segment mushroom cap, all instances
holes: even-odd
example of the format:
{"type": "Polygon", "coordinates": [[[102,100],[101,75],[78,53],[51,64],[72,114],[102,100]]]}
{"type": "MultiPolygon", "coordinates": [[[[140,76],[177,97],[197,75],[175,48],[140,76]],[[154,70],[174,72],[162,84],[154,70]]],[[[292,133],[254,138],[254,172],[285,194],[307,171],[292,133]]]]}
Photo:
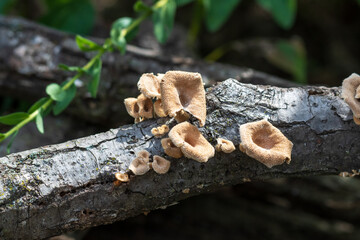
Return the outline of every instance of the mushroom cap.
{"type": "Polygon", "coordinates": [[[189,113],[199,120],[201,126],[205,125],[206,115],[206,107],[205,92],[202,79],[200,73],[193,73],[181,71],[167,71],[160,83],[161,95],[164,111],[171,117],[176,117],[179,111],[183,110],[189,113]]]}
{"type": "Polygon", "coordinates": [[[155,98],[159,99],[161,98],[160,87],[160,79],[162,78],[159,78],[152,73],[144,73],[140,78],[137,84],[139,91],[143,94],[148,98],[155,98]]]}
{"type": "Polygon", "coordinates": [[[291,154],[293,143],[286,138],[281,132],[281,131],[272,125],[271,123],[264,119],[259,121],[244,124],[240,126],[240,131],[241,143],[239,147],[241,151],[245,152],[249,156],[257,160],[265,165],[269,168],[273,167],[273,166],[282,164],[285,162],[289,164],[291,160],[291,154]]]}
{"type": "Polygon", "coordinates": [[[174,145],[180,148],[185,157],[193,159],[199,162],[207,162],[209,158],[213,157],[215,153],[215,149],[213,147],[203,136],[197,128],[197,127],[193,125],[188,122],[183,122],[178,124],[169,131],[169,137],[174,145]]]}
{"type": "Polygon", "coordinates": [[[137,99],[135,98],[126,98],[124,101],[125,106],[127,111],[129,115],[135,118],[139,118],[140,117],[139,112],[139,107],[137,103],[137,99]]]}
{"type": "Polygon", "coordinates": [[[166,154],[171,157],[176,158],[180,158],[184,155],[183,154],[180,148],[176,147],[172,142],[170,138],[164,138],[162,139],[161,140],[161,144],[164,150],[165,154],[166,154]]]}
{"type": "Polygon", "coordinates": [[[218,138],[217,140],[217,144],[215,148],[216,148],[217,151],[221,151],[225,153],[230,153],[234,151],[236,149],[234,145],[231,141],[221,138],[218,138]]]}
{"type": "Polygon", "coordinates": [[[355,97],[357,90],[360,85],[360,76],[357,74],[353,73],[347,78],[343,80],[342,87],[342,97],[349,106],[353,113],[354,117],[359,118],[360,118],[360,101],[358,101],[355,97]]]}
{"type": "Polygon", "coordinates": [[[159,117],[166,117],[167,115],[164,110],[163,108],[161,99],[159,99],[155,101],[154,104],[154,110],[155,114],[159,117]]]}
{"type": "Polygon", "coordinates": [[[137,156],[131,163],[129,167],[130,170],[136,175],[142,175],[149,171],[150,169],[149,163],[149,159],[150,153],[145,150],[141,150],[135,155],[137,156]]]}
{"type": "Polygon", "coordinates": [[[154,155],[153,158],[152,167],[155,172],[159,174],[163,174],[167,173],[170,167],[171,162],[168,160],[167,160],[164,158],[157,155],[154,155]]]}
{"type": "Polygon", "coordinates": [[[137,104],[139,107],[139,116],[145,118],[150,119],[148,118],[153,118],[153,104],[151,99],[146,97],[145,95],[141,94],[137,97],[137,104]]]}
{"type": "Polygon", "coordinates": [[[169,127],[165,124],[159,127],[155,128],[153,128],[151,129],[151,133],[157,138],[159,138],[165,134],[169,132],[169,127]]]}
{"type": "Polygon", "coordinates": [[[115,178],[121,182],[129,182],[129,177],[127,173],[122,173],[119,172],[115,173],[115,178]]]}
{"type": "Polygon", "coordinates": [[[355,97],[356,99],[360,99],[360,85],[356,88],[356,92],[355,97]]]}

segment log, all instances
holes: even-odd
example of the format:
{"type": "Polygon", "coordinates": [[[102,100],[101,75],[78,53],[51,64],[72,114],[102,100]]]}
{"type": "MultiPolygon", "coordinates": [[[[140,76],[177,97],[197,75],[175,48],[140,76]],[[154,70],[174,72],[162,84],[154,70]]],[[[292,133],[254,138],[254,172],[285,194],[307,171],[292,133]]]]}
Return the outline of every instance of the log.
{"type": "MultiPolygon", "coordinates": [[[[85,86],[78,89],[78,96],[67,112],[88,121],[114,127],[125,117],[126,112],[123,103],[124,98],[138,94],[136,83],[142,74],[148,72],[161,73],[174,69],[201,73],[205,82],[210,84],[230,78],[235,78],[245,83],[260,84],[266,84],[285,87],[298,85],[251,69],[214,63],[212,64],[183,57],[178,57],[180,50],[176,50],[174,55],[170,55],[176,42],[184,36],[174,36],[172,44],[158,50],[140,48],[130,45],[127,54],[123,56],[117,52],[105,54],[103,58],[103,66],[99,93],[96,100],[90,98],[85,86]]],[[[57,68],[60,63],[75,66],[82,66],[86,64],[94,53],[84,53],[78,50],[73,35],[58,31],[18,18],[0,16],[0,94],[27,100],[34,101],[45,95],[45,87],[52,82],[60,83],[72,75],[57,68]]],[[[102,43],[105,39],[93,38],[97,43],[102,43]]],[[[144,37],[140,32],[139,36],[144,37]]]]}
{"type": "Polygon", "coordinates": [[[218,153],[206,163],[199,163],[189,159],[171,159],[172,164],[169,172],[163,176],[150,172],[142,176],[131,176],[130,182],[113,188],[114,173],[118,171],[127,171],[131,161],[139,150],[146,149],[153,155],[164,156],[159,139],[152,136],[150,130],[167,119],[148,120],[134,125],[128,125],[99,134],[58,144],[9,155],[0,159],[1,190],[0,195],[0,238],[5,239],[42,239],[66,232],[98,225],[107,224],[159,208],[164,208],[191,196],[250,180],[259,180],[290,176],[302,176],[332,174],[360,168],[359,139],[360,128],[353,123],[351,111],[344,101],[339,98],[339,88],[312,87],[287,89],[267,86],[260,86],[241,83],[234,79],[228,79],[207,91],[207,107],[208,114],[206,124],[201,130],[203,135],[214,145],[217,137],[224,137],[234,142],[238,147],[240,141],[238,132],[239,124],[266,118],[281,130],[294,144],[291,163],[269,169],[237,150],[230,154],[218,153]]]}

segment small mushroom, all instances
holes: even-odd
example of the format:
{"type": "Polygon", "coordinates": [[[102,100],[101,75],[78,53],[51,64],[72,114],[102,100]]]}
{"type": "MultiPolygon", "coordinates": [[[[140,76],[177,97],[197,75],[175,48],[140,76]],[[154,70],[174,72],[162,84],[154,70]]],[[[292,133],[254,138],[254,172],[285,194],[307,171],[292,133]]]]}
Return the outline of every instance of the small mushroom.
{"type": "Polygon", "coordinates": [[[136,119],[140,117],[139,112],[139,107],[137,103],[137,99],[135,98],[126,98],[124,101],[125,106],[127,111],[129,115],[136,119]]]}
{"type": "Polygon", "coordinates": [[[171,157],[176,158],[181,158],[183,155],[180,148],[176,147],[171,141],[170,138],[165,138],[161,139],[161,144],[164,150],[165,154],[166,154],[171,157]]]}
{"type": "Polygon", "coordinates": [[[123,182],[129,182],[129,177],[127,173],[125,173],[117,172],[116,174],[115,172],[115,177],[118,181],[123,182]]]}
{"type": "MultiPolygon", "coordinates": [[[[171,117],[177,117],[177,115],[185,112],[189,113],[199,120],[201,126],[205,125],[206,115],[206,107],[205,92],[202,79],[200,73],[195,73],[179,71],[168,71],[163,77],[160,84],[161,94],[162,101],[165,112],[167,114],[171,117]]],[[[179,121],[183,118],[178,118],[179,121]]]]}
{"type": "Polygon", "coordinates": [[[161,98],[160,87],[160,78],[159,78],[152,73],[144,73],[140,78],[137,84],[138,88],[141,92],[143,94],[148,98],[155,98],[159,99],[161,98]]]}
{"type": "Polygon", "coordinates": [[[164,135],[169,132],[169,127],[165,124],[159,127],[155,128],[153,128],[151,129],[151,133],[157,138],[159,138],[163,136],[164,135]]]}
{"type": "Polygon", "coordinates": [[[215,148],[215,149],[217,149],[215,150],[220,152],[221,151],[225,153],[230,153],[234,151],[235,149],[235,148],[234,144],[230,141],[222,138],[218,138],[217,140],[217,144],[215,148]]]}
{"type": "Polygon", "coordinates": [[[360,121],[360,102],[358,98],[359,98],[360,86],[360,76],[357,74],[353,73],[347,78],[343,80],[342,87],[342,97],[349,106],[353,113],[354,118],[354,122],[359,125],[360,121]]]}
{"type": "Polygon", "coordinates": [[[141,94],[140,94],[137,99],[137,103],[139,107],[139,116],[147,119],[152,118],[153,118],[153,107],[152,100],[149,98],[145,97],[145,95],[141,94]]]}
{"type": "Polygon", "coordinates": [[[161,117],[166,117],[167,115],[164,110],[163,108],[161,99],[159,99],[155,101],[154,104],[154,111],[156,115],[156,116],[161,117]]]}
{"type": "Polygon", "coordinates": [[[213,147],[203,136],[197,128],[197,127],[193,125],[188,122],[183,122],[178,124],[169,131],[169,137],[174,145],[180,148],[185,157],[190,158],[199,162],[207,162],[209,158],[213,157],[215,153],[215,149],[213,147]]]}
{"type": "Polygon", "coordinates": [[[288,165],[291,160],[291,154],[293,143],[286,138],[281,132],[281,131],[272,125],[271,123],[264,119],[264,120],[248,123],[244,124],[240,126],[240,131],[241,143],[239,147],[241,151],[245,152],[249,156],[264,164],[269,168],[274,167],[272,166],[283,164],[285,161],[288,165]]]}
{"type": "Polygon", "coordinates": [[[149,159],[150,153],[145,150],[142,150],[136,154],[136,158],[132,161],[129,167],[130,170],[136,175],[142,175],[149,171],[150,169],[149,163],[149,159]]]}
{"type": "Polygon", "coordinates": [[[154,155],[153,158],[152,167],[155,172],[159,174],[163,174],[167,173],[170,167],[171,162],[168,160],[167,160],[164,158],[157,155],[154,155]]]}

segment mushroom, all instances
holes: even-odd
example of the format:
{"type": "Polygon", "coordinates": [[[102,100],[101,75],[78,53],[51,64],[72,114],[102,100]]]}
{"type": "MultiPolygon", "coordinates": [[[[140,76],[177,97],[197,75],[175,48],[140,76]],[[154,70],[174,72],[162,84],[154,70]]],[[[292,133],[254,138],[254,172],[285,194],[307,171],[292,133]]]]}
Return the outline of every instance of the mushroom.
{"type": "Polygon", "coordinates": [[[116,174],[115,172],[115,177],[118,181],[123,182],[129,182],[129,177],[127,173],[125,173],[117,172],[116,174]]]}
{"type": "Polygon", "coordinates": [[[347,78],[343,80],[342,87],[342,97],[349,106],[353,113],[354,122],[359,125],[360,125],[360,102],[358,98],[359,98],[360,86],[360,76],[357,74],[353,73],[347,78]]]}
{"type": "Polygon", "coordinates": [[[137,99],[135,98],[126,98],[124,101],[125,106],[127,111],[129,115],[136,119],[140,117],[139,114],[139,107],[137,103],[137,99]]]}
{"type": "Polygon", "coordinates": [[[197,128],[197,127],[193,125],[188,122],[183,122],[178,124],[169,131],[169,137],[174,145],[180,148],[185,157],[193,159],[199,162],[207,162],[209,158],[214,157],[215,151],[211,144],[206,140],[197,128]]]}
{"type": "MultiPolygon", "coordinates": [[[[179,113],[182,114],[185,112],[189,113],[199,120],[201,126],[205,125],[206,115],[206,107],[205,92],[202,79],[200,73],[194,73],[179,71],[168,71],[163,77],[160,84],[162,102],[165,113],[172,117],[177,117],[179,113]]],[[[177,118],[180,120],[183,118],[177,118]]]]}
{"type": "Polygon", "coordinates": [[[167,173],[170,167],[170,163],[172,163],[168,160],[167,160],[164,158],[157,155],[154,155],[153,158],[152,167],[155,172],[159,174],[163,174],[167,173]]]}
{"type": "Polygon", "coordinates": [[[167,115],[164,110],[163,108],[161,99],[159,99],[155,101],[154,104],[154,111],[156,115],[156,116],[161,117],[166,117],[167,115]]]}
{"type": "Polygon", "coordinates": [[[137,104],[139,107],[139,116],[144,118],[148,119],[153,117],[153,106],[152,101],[151,99],[146,97],[145,95],[141,94],[140,94],[137,99],[137,104]]]}
{"type": "Polygon", "coordinates": [[[160,87],[160,78],[159,78],[152,73],[144,73],[140,78],[137,84],[138,88],[141,92],[143,94],[148,98],[155,98],[159,99],[161,98],[160,87]]]}
{"type": "Polygon", "coordinates": [[[171,157],[176,158],[181,158],[183,155],[180,148],[176,147],[171,141],[170,138],[165,138],[161,139],[161,144],[164,150],[165,154],[166,154],[171,157]]]}
{"type": "Polygon", "coordinates": [[[151,133],[157,138],[159,138],[163,136],[165,134],[169,132],[169,127],[165,124],[159,127],[155,128],[153,128],[151,129],[151,133]]]}
{"type": "Polygon", "coordinates": [[[244,124],[240,126],[240,131],[241,143],[239,147],[241,151],[246,153],[249,156],[264,164],[269,168],[274,167],[272,166],[283,164],[285,161],[288,165],[291,160],[291,154],[293,143],[286,138],[281,132],[281,131],[272,125],[271,123],[264,119],[259,121],[244,124]]]}
{"type": "Polygon", "coordinates": [[[215,150],[220,152],[221,151],[225,153],[230,153],[234,151],[235,149],[235,148],[234,144],[230,141],[222,138],[218,138],[217,140],[217,144],[215,148],[215,149],[217,149],[215,150]]]}
{"type": "Polygon", "coordinates": [[[136,158],[132,161],[129,167],[130,170],[136,175],[142,175],[149,171],[150,169],[149,163],[149,159],[150,153],[145,150],[142,150],[136,154],[136,158]]]}

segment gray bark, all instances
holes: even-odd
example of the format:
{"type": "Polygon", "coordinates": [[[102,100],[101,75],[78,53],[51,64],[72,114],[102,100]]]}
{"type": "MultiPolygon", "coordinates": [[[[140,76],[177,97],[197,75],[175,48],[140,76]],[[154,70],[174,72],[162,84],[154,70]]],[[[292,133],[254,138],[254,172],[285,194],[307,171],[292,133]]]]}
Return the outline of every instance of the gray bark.
{"type": "Polygon", "coordinates": [[[0,236],[4,239],[41,239],[65,232],[113,222],[155,209],[168,206],[188,197],[220,188],[225,185],[231,185],[254,179],[267,179],[288,176],[300,176],[332,174],[360,168],[359,141],[360,128],[353,123],[351,111],[344,101],[339,98],[339,88],[314,87],[285,89],[274,87],[243,84],[233,79],[229,79],[208,90],[207,95],[208,116],[205,127],[201,129],[204,136],[214,145],[217,137],[224,137],[234,142],[237,147],[240,141],[238,131],[239,124],[266,118],[281,130],[294,144],[291,163],[269,169],[237,150],[230,154],[218,153],[206,163],[199,163],[189,159],[171,159],[172,164],[169,172],[163,176],[150,172],[142,176],[132,176],[130,182],[113,189],[114,173],[118,171],[126,171],[136,152],[143,149],[148,150],[151,154],[164,156],[159,139],[152,137],[150,129],[160,124],[166,119],[149,120],[138,124],[125,126],[92,136],[67,142],[62,144],[44,147],[7,156],[0,159],[1,192],[0,197],[0,236]],[[189,193],[184,193],[183,189],[189,189],[189,193]]]}
{"type": "MultiPolygon", "coordinates": [[[[175,46],[184,36],[172,36],[169,45],[162,48],[146,49],[129,46],[127,54],[123,56],[117,52],[106,54],[103,58],[103,68],[99,93],[96,100],[91,100],[86,92],[86,87],[80,88],[78,92],[80,97],[75,100],[68,112],[92,122],[105,124],[118,127],[119,119],[124,118],[126,112],[123,103],[124,98],[138,94],[136,83],[142,74],[148,72],[161,73],[173,69],[202,73],[205,83],[210,84],[230,78],[235,78],[245,83],[260,84],[267,84],[285,87],[296,86],[296,84],[249,69],[220,64],[212,64],[183,57],[177,57],[182,55],[180,51],[181,47],[175,46]]],[[[34,101],[45,95],[45,88],[49,83],[56,82],[60,83],[72,75],[56,68],[59,63],[76,66],[82,66],[86,64],[94,53],[83,53],[79,51],[72,35],[51,29],[25,20],[0,16],[0,94],[34,101]]],[[[102,43],[104,39],[92,39],[97,42],[102,43]]],[[[145,36],[140,34],[141,38],[145,36]]]]}

